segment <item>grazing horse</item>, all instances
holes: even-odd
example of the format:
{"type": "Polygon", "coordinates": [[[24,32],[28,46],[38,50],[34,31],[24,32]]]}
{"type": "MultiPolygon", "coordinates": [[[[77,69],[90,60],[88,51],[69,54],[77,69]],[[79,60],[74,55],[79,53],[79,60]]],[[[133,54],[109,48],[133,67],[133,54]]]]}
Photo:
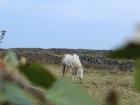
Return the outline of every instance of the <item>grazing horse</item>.
{"type": "Polygon", "coordinates": [[[83,70],[81,62],[79,56],[76,54],[70,55],[72,54],[65,54],[62,58],[62,66],[63,64],[62,72],[63,76],[66,75],[68,76],[68,73],[72,73],[73,77],[73,80],[77,80],[77,78],[83,79],[83,70]]]}

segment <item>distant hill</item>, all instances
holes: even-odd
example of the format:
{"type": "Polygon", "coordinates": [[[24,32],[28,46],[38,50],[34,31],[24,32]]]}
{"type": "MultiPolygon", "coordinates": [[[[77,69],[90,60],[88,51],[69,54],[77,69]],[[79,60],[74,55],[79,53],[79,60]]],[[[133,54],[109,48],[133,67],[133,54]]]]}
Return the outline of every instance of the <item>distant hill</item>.
{"type": "Polygon", "coordinates": [[[106,56],[112,52],[114,51],[110,50],[98,50],[80,49],[55,49],[57,48],[50,49],[32,48],[15,48],[11,49],[0,49],[0,57],[3,58],[6,53],[7,50],[12,50],[16,53],[18,57],[25,56],[29,63],[30,62],[34,61],[39,62],[43,62],[59,64],[61,63],[62,56],[65,54],[70,54],[77,53],[80,57],[82,63],[84,67],[88,68],[101,69],[117,70],[121,70],[125,71],[128,70],[132,70],[133,66],[133,62],[128,60],[116,60],[107,58],[106,56]]]}
{"type": "Polygon", "coordinates": [[[104,57],[108,54],[112,52],[112,50],[97,50],[83,49],[58,49],[54,48],[52,49],[48,49],[48,52],[54,54],[59,55],[63,55],[67,53],[71,54],[76,53],[80,55],[84,55],[95,56],[104,56],[104,57]]]}

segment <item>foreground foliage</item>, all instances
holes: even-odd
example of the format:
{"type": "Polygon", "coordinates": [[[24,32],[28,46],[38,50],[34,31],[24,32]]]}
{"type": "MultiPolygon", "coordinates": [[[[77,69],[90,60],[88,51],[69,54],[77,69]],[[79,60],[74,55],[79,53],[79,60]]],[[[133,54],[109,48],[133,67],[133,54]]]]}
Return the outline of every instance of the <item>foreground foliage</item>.
{"type": "Polygon", "coordinates": [[[92,105],[96,105],[92,98],[82,91],[79,87],[69,80],[65,78],[58,79],[50,72],[49,68],[47,69],[40,64],[39,63],[23,64],[24,63],[18,61],[16,56],[13,52],[9,51],[5,59],[5,63],[2,59],[0,62],[0,105],[4,105],[8,103],[8,105],[38,105],[38,103],[42,104],[43,105],[87,105],[85,104],[92,105]],[[33,97],[38,100],[38,102],[32,101],[32,97],[33,97]]]}

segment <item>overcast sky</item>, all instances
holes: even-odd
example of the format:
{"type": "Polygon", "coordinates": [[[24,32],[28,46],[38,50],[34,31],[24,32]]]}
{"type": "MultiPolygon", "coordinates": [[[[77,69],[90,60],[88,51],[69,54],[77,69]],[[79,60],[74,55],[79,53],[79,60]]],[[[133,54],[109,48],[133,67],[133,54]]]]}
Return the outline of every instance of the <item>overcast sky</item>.
{"type": "Polygon", "coordinates": [[[140,22],[140,0],[0,0],[0,30],[4,29],[7,30],[6,38],[2,41],[4,42],[2,46],[4,48],[23,47],[56,48],[76,48],[99,49],[111,49],[118,46],[128,38],[136,23],[140,22]]]}

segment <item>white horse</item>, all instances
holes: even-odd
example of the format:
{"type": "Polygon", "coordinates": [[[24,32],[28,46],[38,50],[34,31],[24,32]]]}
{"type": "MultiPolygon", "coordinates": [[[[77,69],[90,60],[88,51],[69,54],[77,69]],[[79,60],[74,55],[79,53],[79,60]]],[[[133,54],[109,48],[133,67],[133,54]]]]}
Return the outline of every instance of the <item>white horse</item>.
{"type": "Polygon", "coordinates": [[[73,77],[73,80],[77,80],[77,78],[83,79],[83,71],[82,64],[81,64],[79,56],[76,54],[71,55],[69,54],[65,54],[62,59],[62,63],[63,67],[62,72],[63,76],[66,75],[68,76],[68,73],[72,73],[73,77]]]}

